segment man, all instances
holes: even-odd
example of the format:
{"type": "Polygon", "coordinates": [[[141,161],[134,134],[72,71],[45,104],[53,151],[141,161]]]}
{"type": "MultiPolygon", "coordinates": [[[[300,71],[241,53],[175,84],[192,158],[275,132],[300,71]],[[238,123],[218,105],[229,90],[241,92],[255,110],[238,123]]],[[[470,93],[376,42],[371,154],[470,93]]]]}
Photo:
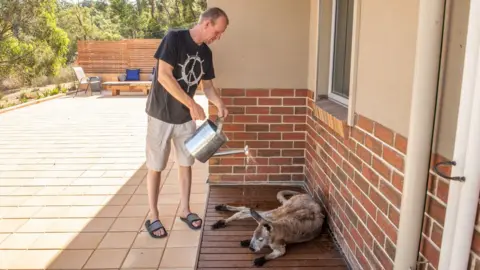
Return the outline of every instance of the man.
{"type": "Polygon", "coordinates": [[[191,167],[194,163],[194,158],[185,148],[184,141],[194,133],[196,129],[195,120],[206,120],[204,109],[192,99],[198,85],[201,80],[206,97],[218,108],[218,116],[226,117],[228,112],[220,97],[217,93],[212,82],[215,77],[211,51],[207,45],[220,38],[228,26],[229,20],[224,11],[218,8],[208,8],[200,17],[198,22],[193,28],[185,30],[169,31],[160,44],[154,56],[158,60],[152,89],[147,99],[146,110],[148,117],[148,122],[146,144],[147,188],[150,211],[145,225],[152,238],[162,238],[168,235],[159,218],[157,205],[160,185],[161,173],[165,168],[171,149],[172,140],[178,167],[181,199],[179,209],[180,218],[192,229],[201,229],[202,221],[196,213],[191,213],[189,205],[192,173],[191,167]]]}

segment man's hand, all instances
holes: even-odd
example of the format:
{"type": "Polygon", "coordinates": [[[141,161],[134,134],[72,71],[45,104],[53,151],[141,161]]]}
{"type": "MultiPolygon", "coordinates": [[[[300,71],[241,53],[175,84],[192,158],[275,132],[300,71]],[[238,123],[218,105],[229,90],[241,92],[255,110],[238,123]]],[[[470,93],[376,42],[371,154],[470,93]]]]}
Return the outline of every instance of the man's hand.
{"type": "Polygon", "coordinates": [[[189,108],[190,110],[190,114],[193,120],[205,120],[206,118],[206,116],[204,110],[199,104],[194,101],[190,104],[189,108]]]}
{"type": "Polygon", "coordinates": [[[221,117],[226,118],[228,115],[228,110],[224,105],[220,105],[222,106],[217,107],[218,112],[218,116],[221,117]]]}

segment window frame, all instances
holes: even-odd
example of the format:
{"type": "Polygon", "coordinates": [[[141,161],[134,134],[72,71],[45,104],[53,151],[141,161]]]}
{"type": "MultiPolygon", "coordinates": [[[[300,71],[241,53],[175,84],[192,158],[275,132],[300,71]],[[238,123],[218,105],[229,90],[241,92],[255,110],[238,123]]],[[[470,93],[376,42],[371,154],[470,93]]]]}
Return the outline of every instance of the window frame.
{"type": "MultiPolygon", "coordinates": [[[[344,0],[332,0],[332,19],[331,23],[330,44],[329,74],[328,78],[329,78],[327,95],[329,99],[338,103],[344,106],[348,107],[352,92],[350,88],[350,75],[352,68],[352,64],[351,60],[348,61],[349,77],[347,80],[349,85],[348,98],[345,97],[333,92],[334,78],[335,60],[336,38],[337,16],[337,1],[346,1],[344,0]]],[[[351,29],[352,27],[351,35],[346,42],[350,42],[350,56],[352,56],[353,50],[353,36],[355,29],[355,23],[353,18],[355,11],[355,5],[354,5],[350,16],[352,16],[352,22],[351,29]]],[[[342,65],[345,66],[344,62],[342,65]]],[[[354,3],[355,1],[351,0],[354,3]]]]}

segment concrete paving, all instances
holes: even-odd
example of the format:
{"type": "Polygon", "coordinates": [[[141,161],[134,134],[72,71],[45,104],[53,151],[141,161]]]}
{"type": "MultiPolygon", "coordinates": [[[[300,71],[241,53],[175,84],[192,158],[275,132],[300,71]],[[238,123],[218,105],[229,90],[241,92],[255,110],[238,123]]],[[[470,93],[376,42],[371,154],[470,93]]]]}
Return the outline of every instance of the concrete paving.
{"type": "MultiPolygon", "coordinates": [[[[168,168],[162,175],[162,185],[159,203],[160,217],[169,232],[168,238],[154,239],[149,236],[143,225],[148,212],[148,203],[146,190],[145,145],[146,127],[145,96],[124,95],[119,96],[65,97],[0,114],[0,269],[194,269],[201,231],[191,231],[177,216],[179,201],[179,188],[177,182],[177,170],[172,153],[168,168]]],[[[195,162],[191,201],[191,209],[203,217],[207,194],[207,165],[195,162]]],[[[206,108],[207,104],[204,95],[197,99],[206,108]]]]}

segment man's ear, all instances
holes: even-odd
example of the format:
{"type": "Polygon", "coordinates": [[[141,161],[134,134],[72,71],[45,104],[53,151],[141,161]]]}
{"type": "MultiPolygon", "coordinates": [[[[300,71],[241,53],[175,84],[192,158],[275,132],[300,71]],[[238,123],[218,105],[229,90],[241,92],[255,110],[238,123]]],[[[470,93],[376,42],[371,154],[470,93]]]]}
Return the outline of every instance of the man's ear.
{"type": "Polygon", "coordinates": [[[253,218],[259,223],[260,223],[265,220],[255,211],[256,210],[250,209],[250,213],[253,218]]]}
{"type": "Polygon", "coordinates": [[[212,25],[211,19],[205,19],[203,23],[203,28],[206,29],[208,28],[208,26],[212,25]]]}

